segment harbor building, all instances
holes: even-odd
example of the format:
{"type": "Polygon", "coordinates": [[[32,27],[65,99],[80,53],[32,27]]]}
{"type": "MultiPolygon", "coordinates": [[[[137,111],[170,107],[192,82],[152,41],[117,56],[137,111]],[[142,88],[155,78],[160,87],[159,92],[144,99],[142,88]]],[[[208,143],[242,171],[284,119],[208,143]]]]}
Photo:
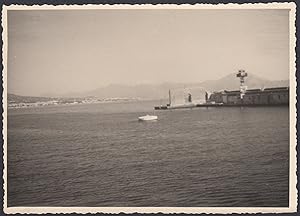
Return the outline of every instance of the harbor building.
{"type": "Polygon", "coordinates": [[[218,92],[215,92],[211,94],[207,102],[208,103],[212,103],[228,105],[288,105],[289,103],[289,87],[276,87],[276,88],[254,89],[250,89],[245,91],[243,96],[241,99],[240,91],[226,91],[226,90],[218,92]]]}

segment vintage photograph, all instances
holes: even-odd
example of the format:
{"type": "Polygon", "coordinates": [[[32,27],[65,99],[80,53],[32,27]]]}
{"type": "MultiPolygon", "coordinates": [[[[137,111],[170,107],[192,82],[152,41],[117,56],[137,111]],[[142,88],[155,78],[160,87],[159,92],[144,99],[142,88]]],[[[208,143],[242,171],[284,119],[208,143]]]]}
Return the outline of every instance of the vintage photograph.
{"type": "Polygon", "coordinates": [[[29,6],[4,6],[2,13],[4,69],[3,73],[4,177],[4,211],[8,213],[41,212],[47,213],[74,212],[137,212],[190,213],[295,212],[297,207],[296,174],[296,132],[295,3],[274,3],[270,4],[194,5],[151,5],[29,6]]]}

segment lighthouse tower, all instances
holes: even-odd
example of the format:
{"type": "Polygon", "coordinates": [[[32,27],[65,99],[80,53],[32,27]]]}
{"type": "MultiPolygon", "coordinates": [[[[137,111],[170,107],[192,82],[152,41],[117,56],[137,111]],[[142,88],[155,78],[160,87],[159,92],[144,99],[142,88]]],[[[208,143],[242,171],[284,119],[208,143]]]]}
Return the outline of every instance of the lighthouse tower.
{"type": "Polygon", "coordinates": [[[241,70],[243,69],[239,70],[237,74],[236,73],[236,77],[240,78],[240,97],[242,101],[244,95],[245,95],[247,88],[247,86],[245,84],[245,77],[247,77],[247,72],[246,74],[245,70],[241,70]]]}

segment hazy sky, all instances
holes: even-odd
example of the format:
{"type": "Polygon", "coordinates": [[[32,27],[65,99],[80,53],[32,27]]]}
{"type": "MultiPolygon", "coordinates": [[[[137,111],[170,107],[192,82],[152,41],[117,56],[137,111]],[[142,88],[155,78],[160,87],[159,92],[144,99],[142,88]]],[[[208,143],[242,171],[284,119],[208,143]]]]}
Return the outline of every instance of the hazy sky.
{"type": "Polygon", "coordinates": [[[103,10],[94,10],[8,11],[8,92],[25,95],[59,94],[90,90],[114,83],[129,84],[173,82],[199,82],[211,79],[218,79],[241,68],[249,72],[271,80],[288,79],[289,71],[289,10],[160,10],[103,10]]]}

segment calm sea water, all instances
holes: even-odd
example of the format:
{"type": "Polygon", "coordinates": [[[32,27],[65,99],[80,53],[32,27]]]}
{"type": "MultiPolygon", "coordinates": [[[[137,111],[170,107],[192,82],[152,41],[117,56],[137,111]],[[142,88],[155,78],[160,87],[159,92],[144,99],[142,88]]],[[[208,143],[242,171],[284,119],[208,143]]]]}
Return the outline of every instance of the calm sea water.
{"type": "Polygon", "coordinates": [[[153,113],[152,109],[157,102],[149,102],[136,102],[46,107],[9,110],[8,115],[8,206],[180,206],[262,206],[276,206],[287,207],[289,202],[289,107],[229,108],[201,108],[190,110],[155,111],[159,118],[158,122],[137,122],[137,116],[153,113]]]}

